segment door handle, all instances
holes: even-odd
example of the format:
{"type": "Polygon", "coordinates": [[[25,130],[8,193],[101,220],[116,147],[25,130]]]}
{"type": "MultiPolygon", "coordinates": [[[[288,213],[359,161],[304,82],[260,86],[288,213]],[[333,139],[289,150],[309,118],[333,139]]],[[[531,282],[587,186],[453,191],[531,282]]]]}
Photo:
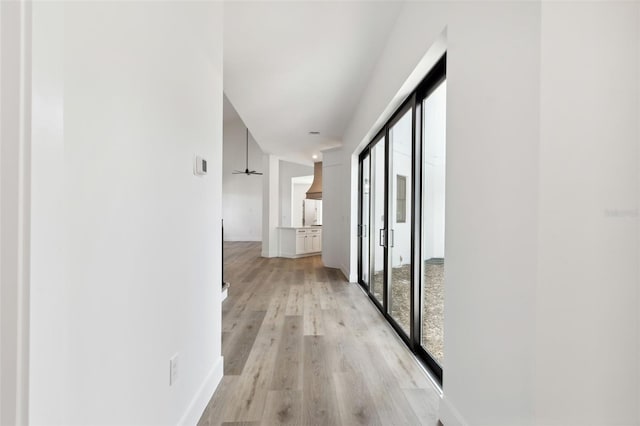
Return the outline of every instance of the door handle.
{"type": "Polygon", "coordinates": [[[363,225],[359,224],[357,226],[357,237],[362,238],[363,236],[362,229],[363,225]]]}
{"type": "Polygon", "coordinates": [[[384,228],[379,230],[379,246],[384,247],[386,246],[385,241],[385,237],[384,239],[385,234],[385,230],[384,228]]]}
{"type": "Polygon", "coordinates": [[[394,247],[394,239],[395,241],[394,235],[395,237],[394,229],[392,229],[390,230],[391,234],[391,246],[389,247],[394,247]]]}

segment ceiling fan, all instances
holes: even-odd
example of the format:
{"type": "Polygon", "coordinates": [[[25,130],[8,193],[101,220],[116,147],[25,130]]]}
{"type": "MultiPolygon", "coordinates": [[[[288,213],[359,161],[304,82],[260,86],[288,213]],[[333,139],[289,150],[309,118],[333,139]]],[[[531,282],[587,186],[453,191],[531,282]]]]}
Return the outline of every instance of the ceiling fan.
{"type": "Polygon", "coordinates": [[[261,175],[264,173],[256,172],[255,170],[251,170],[251,172],[248,168],[248,139],[249,135],[247,127],[246,134],[246,167],[244,171],[236,170],[231,173],[234,174],[246,174],[247,176],[252,175],[261,175]]]}

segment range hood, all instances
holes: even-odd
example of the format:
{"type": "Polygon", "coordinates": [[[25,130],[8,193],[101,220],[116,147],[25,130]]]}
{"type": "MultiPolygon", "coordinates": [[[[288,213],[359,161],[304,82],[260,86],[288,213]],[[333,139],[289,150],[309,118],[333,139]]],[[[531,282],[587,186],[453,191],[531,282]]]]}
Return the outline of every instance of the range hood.
{"type": "Polygon", "coordinates": [[[321,200],[322,198],[322,162],[315,162],[314,165],[314,178],[311,186],[306,193],[306,199],[310,199],[321,200]]]}

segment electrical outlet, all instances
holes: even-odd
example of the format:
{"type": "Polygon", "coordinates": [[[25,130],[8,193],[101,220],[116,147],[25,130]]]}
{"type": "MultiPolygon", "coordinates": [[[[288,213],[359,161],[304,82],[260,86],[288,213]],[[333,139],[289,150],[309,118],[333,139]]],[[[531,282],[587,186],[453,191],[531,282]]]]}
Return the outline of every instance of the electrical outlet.
{"type": "Polygon", "coordinates": [[[172,386],[177,382],[179,375],[178,377],[179,369],[179,358],[178,354],[175,354],[170,360],[170,366],[169,364],[170,370],[169,385],[172,386]]]}

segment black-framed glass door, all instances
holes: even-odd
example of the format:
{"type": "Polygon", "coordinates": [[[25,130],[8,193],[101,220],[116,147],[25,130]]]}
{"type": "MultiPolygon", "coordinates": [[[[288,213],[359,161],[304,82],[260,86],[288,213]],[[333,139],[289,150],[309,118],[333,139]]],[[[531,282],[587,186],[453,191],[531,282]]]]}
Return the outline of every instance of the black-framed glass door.
{"type": "Polygon", "coordinates": [[[359,209],[358,238],[360,239],[358,247],[358,273],[360,284],[369,290],[370,282],[370,256],[371,250],[370,231],[370,218],[371,214],[370,209],[371,173],[371,156],[368,149],[360,158],[359,179],[359,192],[360,196],[359,209]]]}
{"type": "Polygon", "coordinates": [[[421,185],[420,263],[421,267],[419,293],[421,310],[419,350],[441,369],[444,361],[444,293],[445,237],[445,199],[446,175],[446,80],[442,80],[429,91],[421,102],[421,131],[422,137],[421,168],[422,172],[421,185]]]}
{"type": "Polygon", "coordinates": [[[446,146],[446,56],[442,57],[416,89],[396,111],[374,139],[360,154],[359,215],[359,262],[358,279],[371,298],[407,345],[422,359],[438,380],[442,381],[444,354],[444,212],[446,146]]]}
{"type": "Polygon", "coordinates": [[[412,255],[412,184],[413,166],[412,162],[413,152],[413,112],[410,102],[405,108],[400,110],[389,124],[388,135],[389,144],[388,157],[388,232],[387,255],[388,260],[387,275],[388,313],[406,339],[411,335],[411,331],[412,255]]]}
{"type": "Polygon", "coordinates": [[[386,176],[386,166],[385,162],[386,152],[386,137],[382,137],[374,145],[371,150],[371,202],[370,206],[371,216],[370,239],[372,243],[372,247],[370,259],[371,278],[370,293],[381,307],[385,305],[386,267],[386,176]]]}
{"type": "Polygon", "coordinates": [[[385,306],[386,268],[387,255],[386,250],[386,176],[386,137],[383,133],[360,155],[360,212],[359,235],[360,239],[359,250],[359,281],[368,291],[372,298],[381,309],[385,306]]]}

